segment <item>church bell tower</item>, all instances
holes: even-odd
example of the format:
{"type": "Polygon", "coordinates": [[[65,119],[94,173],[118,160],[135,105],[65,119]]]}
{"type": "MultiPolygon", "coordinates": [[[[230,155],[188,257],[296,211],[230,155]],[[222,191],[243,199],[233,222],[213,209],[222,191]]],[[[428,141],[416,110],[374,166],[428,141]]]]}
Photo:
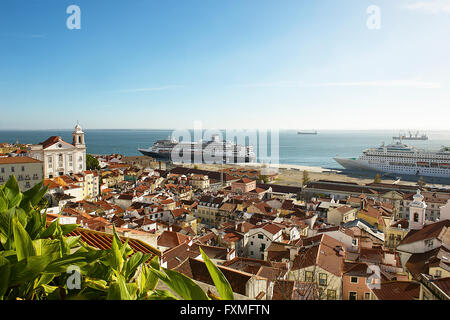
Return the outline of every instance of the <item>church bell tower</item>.
{"type": "Polygon", "coordinates": [[[72,134],[73,139],[72,144],[76,147],[81,148],[85,148],[85,140],[84,133],[82,130],[81,126],[77,123],[74,130],[72,134]]]}
{"type": "Polygon", "coordinates": [[[410,204],[409,209],[409,225],[411,230],[419,230],[423,228],[425,224],[425,215],[427,206],[425,202],[423,201],[424,197],[420,192],[420,190],[417,190],[417,193],[413,196],[413,200],[410,204]]]}

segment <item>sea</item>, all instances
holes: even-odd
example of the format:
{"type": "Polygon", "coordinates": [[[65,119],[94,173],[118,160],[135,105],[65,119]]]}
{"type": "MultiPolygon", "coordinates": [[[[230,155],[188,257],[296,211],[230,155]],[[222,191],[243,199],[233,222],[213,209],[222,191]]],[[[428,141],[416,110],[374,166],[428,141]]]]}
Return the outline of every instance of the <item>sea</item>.
{"type": "MultiPolygon", "coordinates": [[[[318,131],[317,135],[298,135],[296,130],[282,130],[278,132],[279,140],[279,164],[285,164],[318,167],[329,169],[343,169],[340,165],[333,160],[334,157],[358,157],[364,149],[379,146],[383,143],[388,144],[393,142],[393,136],[398,136],[399,132],[394,130],[378,131],[318,131]]],[[[172,134],[173,130],[131,129],[84,129],[87,148],[87,152],[91,154],[108,154],[117,153],[129,156],[141,155],[137,148],[148,148],[156,141],[160,139],[166,139],[172,134]]],[[[0,142],[16,143],[14,142],[36,144],[44,141],[51,136],[61,136],[64,141],[72,142],[72,130],[66,129],[59,130],[0,130],[0,142]]],[[[430,139],[425,141],[404,141],[404,143],[423,149],[437,150],[444,146],[450,146],[450,131],[426,131],[421,133],[426,133],[430,139]]]]}

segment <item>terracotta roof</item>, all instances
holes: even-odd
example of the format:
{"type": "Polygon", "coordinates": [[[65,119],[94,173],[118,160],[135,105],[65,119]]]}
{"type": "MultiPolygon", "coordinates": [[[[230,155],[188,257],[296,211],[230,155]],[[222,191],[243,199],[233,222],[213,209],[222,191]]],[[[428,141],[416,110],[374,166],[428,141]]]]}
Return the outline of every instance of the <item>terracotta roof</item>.
{"type": "Polygon", "coordinates": [[[359,255],[360,260],[364,260],[370,262],[376,263],[378,264],[382,262],[384,256],[383,249],[381,248],[366,248],[362,247],[360,250],[360,257],[359,255]]]}
{"type": "Polygon", "coordinates": [[[294,260],[292,269],[295,270],[301,269],[315,265],[337,276],[341,276],[343,268],[344,257],[337,252],[344,248],[344,244],[340,241],[336,240],[325,234],[322,234],[320,243],[308,248],[302,248],[294,260]]]}
{"type": "Polygon", "coordinates": [[[256,275],[259,276],[266,278],[273,281],[281,279],[281,278],[286,272],[286,270],[283,270],[278,268],[266,266],[262,265],[256,275]]]}
{"type": "Polygon", "coordinates": [[[227,259],[227,255],[229,251],[228,249],[223,247],[211,246],[200,244],[194,242],[191,247],[191,250],[198,252],[200,255],[200,251],[199,248],[200,248],[206,253],[209,258],[214,259],[226,260],[227,259]]]}
{"type": "Polygon", "coordinates": [[[120,200],[132,200],[134,196],[131,194],[120,194],[118,198],[120,200]]]}
{"type": "Polygon", "coordinates": [[[420,274],[425,273],[423,274],[428,274],[429,268],[430,263],[438,262],[440,261],[437,256],[442,247],[439,247],[424,253],[415,253],[411,255],[405,265],[408,271],[416,278],[420,278],[420,274]]]}
{"type": "Polygon", "coordinates": [[[204,235],[197,238],[195,240],[200,242],[202,243],[206,243],[210,240],[214,239],[215,236],[213,232],[209,232],[204,235]]]}
{"type": "Polygon", "coordinates": [[[18,156],[16,157],[3,157],[5,158],[0,157],[0,164],[13,164],[32,163],[41,163],[43,162],[30,157],[24,156],[18,156]]]}
{"type": "Polygon", "coordinates": [[[284,259],[289,259],[290,257],[289,247],[285,244],[274,242],[273,241],[267,249],[267,260],[270,261],[281,261],[284,259]]]}
{"type": "Polygon", "coordinates": [[[409,226],[409,221],[406,219],[400,219],[402,220],[394,221],[395,222],[391,223],[391,227],[399,228],[403,229],[407,229],[409,226]]]}
{"type": "MultiPolygon", "coordinates": [[[[212,285],[214,285],[205,263],[202,261],[190,258],[187,258],[184,262],[174,269],[197,281],[198,281],[212,285]]],[[[252,274],[236,270],[222,266],[217,266],[222,272],[230,284],[232,288],[233,292],[241,294],[246,296],[246,284],[253,276],[252,274]]]]}
{"type": "Polygon", "coordinates": [[[45,141],[40,143],[43,147],[43,149],[45,149],[57,143],[62,143],[73,147],[73,145],[64,141],[60,136],[52,136],[45,140],[45,141]]]}
{"type": "Polygon", "coordinates": [[[253,274],[257,274],[262,266],[270,267],[272,266],[271,262],[263,260],[243,257],[236,257],[231,260],[223,262],[223,266],[237,270],[253,274]]]}
{"type": "Polygon", "coordinates": [[[420,293],[420,284],[416,282],[402,281],[395,281],[391,282],[382,283],[380,289],[372,289],[373,293],[376,295],[379,300],[418,300],[420,293]]]}
{"type": "Polygon", "coordinates": [[[341,206],[336,208],[336,210],[343,214],[344,214],[353,210],[354,210],[356,209],[350,206],[348,206],[344,205],[346,206],[341,206]]]}
{"type": "Polygon", "coordinates": [[[254,182],[255,180],[250,179],[246,178],[242,178],[235,182],[236,183],[242,183],[246,184],[254,182]]]}
{"type": "Polygon", "coordinates": [[[166,251],[162,254],[162,262],[166,262],[167,264],[167,268],[169,269],[173,269],[179,265],[188,258],[195,258],[199,256],[201,252],[191,250],[191,249],[187,243],[183,243],[166,251]]]}
{"type": "Polygon", "coordinates": [[[182,243],[190,241],[190,237],[180,233],[166,230],[158,237],[157,241],[157,245],[160,246],[172,248],[177,246],[181,244],[182,243]]]}
{"type": "Polygon", "coordinates": [[[272,300],[318,300],[319,294],[319,289],[316,283],[302,282],[293,281],[287,280],[278,280],[274,283],[272,300]]]}
{"type": "MultiPolygon", "coordinates": [[[[79,240],[95,248],[103,250],[110,250],[112,243],[113,234],[110,234],[82,228],[78,228],[66,235],[69,236],[81,236],[79,240]]],[[[136,239],[128,238],[128,243],[132,249],[136,252],[138,251],[147,254],[158,255],[159,257],[161,253],[156,249],[147,244],[146,243],[136,239]]],[[[127,238],[121,237],[119,237],[123,244],[127,238]]]]}
{"type": "Polygon", "coordinates": [[[427,225],[425,225],[422,229],[418,230],[411,230],[400,243],[399,245],[402,245],[424,240],[431,239],[438,237],[441,232],[443,228],[448,228],[450,225],[450,220],[445,220],[437,222],[427,225]]]}
{"type": "Polygon", "coordinates": [[[263,226],[256,226],[255,229],[259,228],[263,229],[267,231],[273,235],[274,235],[280,231],[282,230],[282,228],[275,224],[271,223],[268,223],[263,226]]]}
{"type": "Polygon", "coordinates": [[[244,221],[245,222],[241,222],[236,225],[236,230],[239,232],[246,233],[250,230],[256,227],[256,226],[248,222],[244,221]]]}
{"type": "Polygon", "coordinates": [[[446,278],[436,279],[432,281],[434,285],[435,285],[441,290],[448,296],[450,296],[450,277],[448,277],[446,278]]]}
{"type": "Polygon", "coordinates": [[[182,216],[184,214],[189,214],[191,213],[187,210],[183,208],[177,208],[179,209],[175,209],[171,210],[172,215],[176,218],[177,217],[182,216]]]}
{"type": "Polygon", "coordinates": [[[236,209],[237,205],[236,204],[225,202],[227,203],[223,203],[223,204],[219,209],[223,211],[232,212],[236,209]]]}
{"type": "Polygon", "coordinates": [[[368,264],[367,264],[363,262],[344,262],[343,269],[343,274],[347,276],[370,277],[369,276],[373,273],[369,272],[368,274],[368,264]]]}

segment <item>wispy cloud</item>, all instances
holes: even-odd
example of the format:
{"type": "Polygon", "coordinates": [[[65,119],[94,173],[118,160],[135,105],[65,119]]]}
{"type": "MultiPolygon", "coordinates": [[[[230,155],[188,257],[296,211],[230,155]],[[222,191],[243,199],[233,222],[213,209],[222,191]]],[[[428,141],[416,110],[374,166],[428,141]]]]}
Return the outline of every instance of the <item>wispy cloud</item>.
{"type": "Polygon", "coordinates": [[[14,33],[3,33],[1,34],[0,35],[2,37],[20,38],[46,38],[46,34],[32,34],[14,33]]]}
{"type": "Polygon", "coordinates": [[[427,1],[421,0],[423,1],[411,1],[405,5],[404,4],[404,8],[408,9],[408,10],[421,12],[431,14],[436,14],[443,13],[450,14],[450,0],[431,0],[427,1]]]}
{"type": "Polygon", "coordinates": [[[184,87],[185,86],[177,85],[169,85],[165,86],[157,87],[139,88],[127,89],[115,91],[115,92],[122,93],[144,92],[161,91],[184,87]]]}
{"type": "Polygon", "coordinates": [[[416,81],[402,80],[395,80],[391,81],[369,81],[347,82],[330,82],[314,83],[292,82],[284,82],[262,83],[239,85],[239,87],[252,88],[286,88],[329,87],[393,87],[416,88],[433,89],[437,89],[442,87],[441,83],[435,82],[416,81]]]}

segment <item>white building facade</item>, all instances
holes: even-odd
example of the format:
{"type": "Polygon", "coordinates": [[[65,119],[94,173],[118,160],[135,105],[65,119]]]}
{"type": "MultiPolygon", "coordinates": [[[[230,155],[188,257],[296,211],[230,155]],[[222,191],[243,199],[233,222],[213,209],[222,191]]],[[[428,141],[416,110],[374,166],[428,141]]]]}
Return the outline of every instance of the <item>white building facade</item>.
{"type": "Polygon", "coordinates": [[[44,178],[53,178],[58,176],[75,174],[80,173],[86,170],[86,149],[84,133],[80,125],[77,124],[72,134],[73,139],[71,144],[67,143],[58,136],[52,136],[42,143],[35,145],[31,145],[28,149],[27,155],[35,159],[42,161],[44,166],[44,178]]]}

